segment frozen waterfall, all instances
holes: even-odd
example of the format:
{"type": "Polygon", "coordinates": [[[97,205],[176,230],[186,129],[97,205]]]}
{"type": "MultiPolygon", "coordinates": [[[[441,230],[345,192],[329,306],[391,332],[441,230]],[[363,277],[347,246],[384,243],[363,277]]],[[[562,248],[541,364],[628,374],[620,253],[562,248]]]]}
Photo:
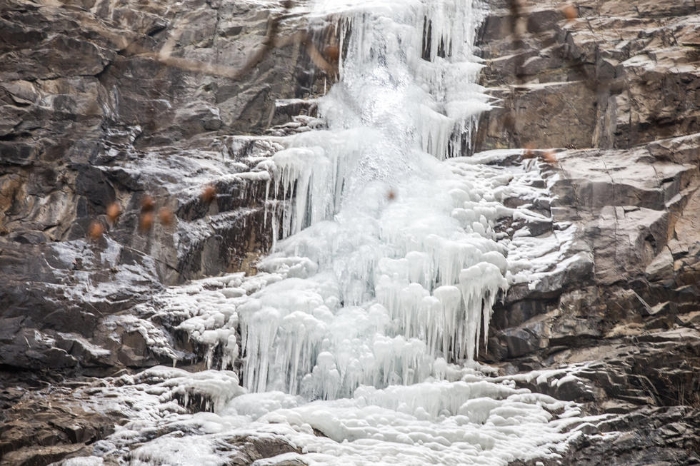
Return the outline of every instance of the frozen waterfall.
{"type": "Polygon", "coordinates": [[[301,453],[290,453],[254,464],[506,464],[512,460],[553,457],[573,436],[563,431],[579,413],[577,406],[517,388],[513,378],[490,376],[490,369],[475,362],[481,344],[487,342],[492,306],[507,291],[524,259],[508,262],[509,242],[493,229],[498,219],[514,215],[501,201],[514,176],[466,157],[476,115],[490,107],[476,82],[480,66],[471,52],[482,11],[469,0],[317,0],[304,11],[312,25],[336,28],[341,52],[339,80],[318,103],[325,129],[306,132],[284,139],[284,149],[261,161],[250,176],[268,180],[267,220],[278,238],[272,253],[260,262],[258,275],[231,274],[171,288],[160,302],[169,316],[181,316],[180,330],[209,349],[209,370],[193,375],[178,369],[156,368],[120,383],[130,388],[130,415],[140,420],[119,428],[111,440],[117,447],[138,441],[143,443],[129,455],[138,464],[226,464],[233,453],[225,444],[231,436],[279,436],[297,447],[301,453]],[[203,396],[213,413],[174,414],[162,400],[203,396]],[[180,429],[182,436],[143,437],[140,431],[155,424],[180,429]]]}
{"type": "Polygon", "coordinates": [[[340,79],[318,105],[328,129],[298,135],[259,168],[273,172],[270,194],[286,200],[281,213],[270,216],[280,223],[273,228],[284,238],[260,267],[280,279],[236,304],[244,365],[242,372],[244,386],[253,391],[279,390],[308,397],[328,399],[350,396],[359,385],[414,384],[432,376],[442,378],[447,362],[474,361],[481,333],[486,338],[491,309],[499,293],[507,290],[505,250],[492,230],[500,207],[444,160],[462,152],[463,134],[473,126],[473,116],[486,108],[486,101],[475,82],[480,67],[472,56],[473,37],[479,15],[469,1],[380,1],[344,5],[343,13],[332,14],[338,2],[320,2],[312,13],[320,19],[337,16],[341,51],[340,79]]]}

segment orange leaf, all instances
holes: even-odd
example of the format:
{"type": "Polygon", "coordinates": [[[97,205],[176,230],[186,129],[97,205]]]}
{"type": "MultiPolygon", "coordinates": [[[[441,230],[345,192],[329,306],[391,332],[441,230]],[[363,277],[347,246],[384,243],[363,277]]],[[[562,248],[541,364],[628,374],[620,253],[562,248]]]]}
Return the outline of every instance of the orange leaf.
{"type": "Polygon", "coordinates": [[[105,229],[103,225],[98,221],[94,220],[96,221],[92,221],[88,228],[88,236],[91,240],[96,241],[100,239],[104,233],[105,229]]]}
{"type": "Polygon", "coordinates": [[[203,201],[208,204],[212,202],[216,199],[217,193],[215,187],[211,185],[207,185],[203,190],[200,197],[201,197],[202,201],[203,201]]]}
{"type": "Polygon", "coordinates": [[[168,226],[172,225],[174,221],[174,217],[175,217],[173,213],[170,209],[166,207],[162,207],[158,212],[158,216],[159,220],[163,225],[168,226]]]}
{"type": "Polygon", "coordinates": [[[155,216],[153,212],[149,211],[150,212],[145,212],[141,214],[139,221],[139,232],[144,233],[150,231],[153,225],[155,216]]]}
{"type": "Polygon", "coordinates": [[[114,202],[109,205],[106,212],[107,216],[110,221],[110,222],[115,223],[120,215],[121,215],[121,207],[118,202],[114,202]]]}

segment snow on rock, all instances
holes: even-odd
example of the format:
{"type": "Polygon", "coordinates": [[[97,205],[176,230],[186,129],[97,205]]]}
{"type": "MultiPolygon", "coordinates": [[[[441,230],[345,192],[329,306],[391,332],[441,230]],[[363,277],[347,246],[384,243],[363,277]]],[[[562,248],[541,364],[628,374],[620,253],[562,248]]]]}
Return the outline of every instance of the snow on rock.
{"type": "MultiPolygon", "coordinates": [[[[81,388],[77,396],[85,395],[96,411],[118,410],[128,416],[128,421],[106,440],[98,441],[94,448],[95,455],[85,464],[101,464],[99,460],[114,461],[128,456],[134,464],[228,464],[245,453],[245,445],[283,442],[285,446],[263,464],[293,459],[308,464],[474,464],[505,465],[516,459],[556,458],[578,434],[577,426],[602,421],[594,417],[582,419],[577,405],[516,387],[514,377],[492,378],[473,371],[456,381],[430,379],[410,386],[393,385],[383,389],[367,386],[359,387],[349,399],[311,401],[281,392],[248,393],[239,386],[236,375],[228,371],[206,371],[194,374],[173,368],[155,367],[138,375],[106,379],[97,386],[81,388]]],[[[575,379],[575,371],[564,369],[537,375],[553,385],[575,379]]]]}

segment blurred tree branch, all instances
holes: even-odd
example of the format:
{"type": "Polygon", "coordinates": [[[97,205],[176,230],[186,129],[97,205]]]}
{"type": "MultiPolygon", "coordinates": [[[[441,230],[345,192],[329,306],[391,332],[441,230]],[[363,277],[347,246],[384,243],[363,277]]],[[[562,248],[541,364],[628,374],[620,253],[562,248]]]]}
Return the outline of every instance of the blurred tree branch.
{"type": "Polygon", "coordinates": [[[284,0],[282,4],[282,12],[273,15],[268,24],[266,33],[261,43],[241,67],[233,67],[225,65],[209,63],[171,55],[188,24],[188,20],[182,19],[160,51],[154,52],[136,44],[143,35],[132,33],[126,37],[121,33],[116,33],[107,29],[97,20],[93,18],[85,18],[84,24],[93,31],[109,41],[128,54],[151,58],[162,64],[195,73],[199,73],[231,79],[239,79],[248,73],[266,58],[274,48],[279,48],[294,44],[304,46],[313,64],[331,77],[336,74],[335,62],[337,57],[331,57],[327,60],[314,44],[311,36],[308,31],[302,30],[285,37],[279,37],[280,24],[294,4],[292,0],[284,0]]]}

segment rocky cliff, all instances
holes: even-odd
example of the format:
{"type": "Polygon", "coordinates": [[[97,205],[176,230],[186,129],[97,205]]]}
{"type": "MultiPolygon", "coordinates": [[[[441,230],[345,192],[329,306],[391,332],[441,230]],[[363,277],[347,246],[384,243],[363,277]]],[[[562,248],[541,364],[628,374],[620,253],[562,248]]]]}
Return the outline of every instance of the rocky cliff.
{"type": "MultiPolygon", "coordinates": [[[[251,149],[261,146],[253,155],[276,150],[274,138],[259,142],[253,137],[267,132],[279,135],[305,125],[314,104],[297,100],[317,95],[329,78],[309,57],[315,33],[290,10],[271,2],[267,8],[253,2],[186,2],[174,7],[167,2],[38,2],[13,0],[0,5],[2,63],[0,73],[0,262],[3,271],[0,364],[27,369],[46,368],[139,366],[137,354],[117,350],[106,360],[89,351],[82,337],[100,339],[99,345],[116,349],[105,335],[105,318],[145,301],[165,285],[228,271],[248,270],[271,243],[271,229],[264,227],[264,182],[235,175],[249,170],[251,149]],[[151,227],[143,224],[146,207],[163,217],[151,227]],[[209,184],[215,196],[201,196],[209,184]],[[117,206],[117,214],[108,215],[108,206],[117,206]],[[231,135],[250,135],[233,143],[231,135]],[[107,234],[90,235],[90,227],[107,234]]],[[[130,347],[144,346],[137,335],[130,347]]],[[[118,323],[118,333],[133,333],[118,323]]]]}
{"type": "MultiPolygon", "coordinates": [[[[309,25],[296,7],[271,2],[59,1],[7,0],[0,7],[0,353],[1,464],[43,464],[86,453],[87,445],[109,434],[118,418],[87,411],[70,394],[90,376],[103,376],[178,360],[195,368],[204,364],[197,344],[165,331],[176,323],[153,319],[159,297],[166,286],[225,272],[254,272],[255,260],[271,246],[273,233],[265,218],[266,179],[248,175],[261,158],[280,149],[277,137],[318,125],[313,99],[333,82],[333,31],[309,25]],[[172,214],[143,227],[144,206],[172,214]],[[118,217],[107,212],[115,202],[122,210],[118,217]],[[96,221],[104,234],[89,233],[96,221]],[[202,195],[207,186],[213,187],[214,196],[202,195]]],[[[563,226],[574,225],[576,233],[557,269],[544,271],[540,281],[513,287],[495,312],[491,337],[480,357],[506,374],[527,373],[521,385],[581,404],[602,419],[585,427],[563,462],[570,464],[700,464],[700,374],[700,187],[699,70],[699,13],[694,1],[583,0],[568,6],[553,1],[492,0],[478,38],[484,65],[482,81],[496,108],[480,117],[474,151],[505,149],[492,163],[517,166],[533,173],[533,182],[549,193],[550,202],[508,199],[512,207],[527,206],[549,220],[516,219],[498,226],[508,234],[526,229],[532,238],[557,237],[563,226]],[[538,372],[575,365],[578,380],[538,378],[538,372]]],[[[257,446],[250,458],[266,456],[257,446]]]]}
{"type": "Polygon", "coordinates": [[[272,232],[264,220],[265,181],[236,176],[258,163],[255,158],[279,149],[274,137],[307,129],[316,111],[312,100],[333,82],[333,55],[323,56],[327,31],[313,29],[291,5],[276,2],[164,1],[54,1],[10,0],[0,3],[0,361],[2,400],[0,454],[3,464],[48,464],[111,432],[114,420],[88,414],[62,396],[61,408],[39,415],[47,406],[36,390],[70,376],[111,374],[124,368],[139,368],[172,361],[171,355],[150,351],[151,338],[173,338],[151,324],[147,333],[135,306],[148,302],[168,285],[228,271],[254,271],[254,262],[271,244],[272,232]]]}
{"type": "Polygon", "coordinates": [[[590,393],[566,384],[538,389],[586,402],[592,411],[622,414],[612,427],[604,423],[591,429],[598,433],[613,429],[628,432],[611,444],[584,440],[572,454],[574,464],[696,464],[698,447],[700,339],[700,239],[698,232],[700,213],[700,138],[698,131],[700,72],[698,66],[698,10],[694,2],[684,1],[579,1],[566,6],[558,2],[490,2],[491,10],[481,30],[481,50],[485,65],[482,81],[494,98],[497,108],[481,116],[476,150],[522,147],[542,170],[542,179],[554,196],[550,205],[540,207],[553,221],[535,234],[558,235],[556,224],[574,224],[577,230],[568,265],[553,279],[522,290],[511,290],[496,317],[496,334],[490,341],[488,359],[502,362],[508,370],[523,371],[591,360],[596,362],[583,369],[582,378],[590,380],[590,393]]]}

